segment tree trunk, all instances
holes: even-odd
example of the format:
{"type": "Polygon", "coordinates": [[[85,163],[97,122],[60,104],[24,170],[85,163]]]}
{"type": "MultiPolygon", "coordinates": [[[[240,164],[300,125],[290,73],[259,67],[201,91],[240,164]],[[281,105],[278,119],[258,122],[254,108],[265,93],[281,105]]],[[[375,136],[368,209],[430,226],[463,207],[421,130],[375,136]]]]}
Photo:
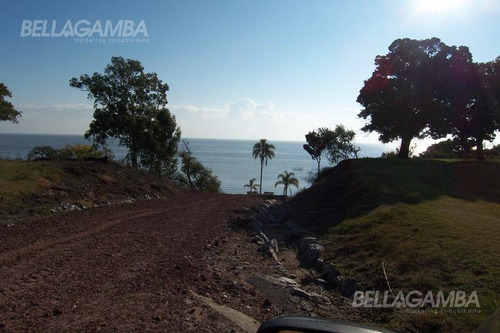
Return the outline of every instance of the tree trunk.
{"type": "Polygon", "coordinates": [[[320,175],[320,161],[322,160],[318,159],[317,162],[318,171],[317,172],[317,178],[319,181],[320,175]]]}
{"type": "Polygon", "coordinates": [[[410,136],[402,136],[401,144],[398,156],[398,158],[406,159],[409,158],[409,150],[412,137],[410,136]]]}
{"type": "Polygon", "coordinates": [[[262,183],[263,167],[263,162],[265,161],[261,160],[261,164],[260,177],[260,182],[259,193],[262,194],[262,183]]]}
{"type": "Polygon", "coordinates": [[[133,144],[132,145],[130,148],[130,157],[132,166],[134,169],[138,169],[138,165],[137,158],[138,160],[137,151],[133,144]]]}
{"type": "Polygon", "coordinates": [[[483,149],[483,140],[480,138],[476,138],[476,156],[477,160],[483,160],[485,159],[483,149]]]}

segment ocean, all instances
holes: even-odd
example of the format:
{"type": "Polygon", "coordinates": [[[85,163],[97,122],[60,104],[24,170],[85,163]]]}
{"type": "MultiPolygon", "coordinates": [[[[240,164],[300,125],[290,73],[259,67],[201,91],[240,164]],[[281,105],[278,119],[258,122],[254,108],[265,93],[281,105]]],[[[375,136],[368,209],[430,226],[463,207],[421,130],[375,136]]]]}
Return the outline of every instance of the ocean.
{"type": "MultiPolygon", "coordinates": [[[[197,158],[206,166],[212,169],[213,173],[219,178],[223,192],[233,194],[247,193],[244,186],[252,178],[256,178],[258,183],[260,175],[260,161],[253,158],[252,150],[255,140],[192,139],[188,139],[193,155],[197,158]]],[[[275,158],[268,161],[268,165],[264,167],[263,176],[263,186],[262,190],[282,194],[283,186],[274,187],[278,175],[284,171],[294,172],[300,183],[300,188],[310,187],[310,179],[314,176],[317,170],[317,164],[302,147],[305,142],[275,141],[270,141],[275,147],[275,158]]],[[[40,145],[47,145],[59,149],[68,144],[73,145],[78,144],[92,144],[82,136],[72,135],[5,134],[0,134],[0,158],[18,158],[25,159],[29,151],[34,147],[40,145]]],[[[388,148],[381,144],[359,144],[361,150],[358,157],[378,157],[388,148]]],[[[127,155],[127,148],[118,145],[117,141],[111,141],[109,146],[118,161],[122,159],[127,155]]],[[[322,167],[328,166],[328,161],[323,158],[322,167]]],[[[298,190],[292,187],[294,193],[298,190]]]]}

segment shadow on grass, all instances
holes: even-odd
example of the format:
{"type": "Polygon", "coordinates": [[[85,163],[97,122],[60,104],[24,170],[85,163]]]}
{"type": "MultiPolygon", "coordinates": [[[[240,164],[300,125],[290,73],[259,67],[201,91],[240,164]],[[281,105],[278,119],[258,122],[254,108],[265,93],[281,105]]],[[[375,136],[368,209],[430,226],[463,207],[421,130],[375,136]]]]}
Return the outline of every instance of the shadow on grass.
{"type": "Polygon", "coordinates": [[[453,197],[470,201],[480,201],[500,203],[500,163],[495,161],[421,160],[377,159],[344,160],[335,167],[322,173],[321,180],[317,182],[310,188],[300,193],[287,204],[287,215],[296,222],[308,228],[311,233],[322,232],[324,228],[332,226],[347,218],[353,218],[365,215],[381,205],[400,203],[416,204],[424,201],[435,200],[443,196],[453,197]]]}

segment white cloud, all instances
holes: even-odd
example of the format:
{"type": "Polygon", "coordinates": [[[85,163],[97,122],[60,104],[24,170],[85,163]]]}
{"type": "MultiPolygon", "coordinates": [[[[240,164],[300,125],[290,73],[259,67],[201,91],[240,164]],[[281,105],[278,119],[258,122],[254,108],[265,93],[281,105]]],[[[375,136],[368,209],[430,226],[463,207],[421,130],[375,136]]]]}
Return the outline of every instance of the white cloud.
{"type": "Polygon", "coordinates": [[[20,104],[16,105],[16,109],[23,111],[23,110],[36,111],[45,111],[49,110],[60,111],[82,111],[93,110],[93,104],[77,103],[71,104],[56,104],[48,105],[26,104],[20,104]]]}
{"type": "Polygon", "coordinates": [[[227,116],[228,110],[221,108],[198,107],[191,104],[187,104],[183,105],[169,105],[168,107],[173,113],[177,114],[185,112],[189,114],[200,115],[202,119],[215,118],[223,118],[227,116]]]}
{"type": "Polygon", "coordinates": [[[247,98],[243,98],[239,100],[228,104],[227,107],[229,110],[229,116],[233,118],[240,118],[246,120],[254,118],[256,116],[273,114],[272,113],[274,110],[274,105],[272,102],[258,103],[255,102],[251,99],[247,98]]]}

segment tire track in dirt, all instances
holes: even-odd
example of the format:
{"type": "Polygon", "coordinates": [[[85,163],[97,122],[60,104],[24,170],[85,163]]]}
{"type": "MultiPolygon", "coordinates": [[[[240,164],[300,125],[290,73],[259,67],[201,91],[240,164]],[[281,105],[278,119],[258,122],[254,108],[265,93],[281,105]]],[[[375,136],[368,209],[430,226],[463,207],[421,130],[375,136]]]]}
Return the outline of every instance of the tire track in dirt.
{"type": "MultiPolygon", "coordinates": [[[[231,218],[240,215],[245,209],[259,203],[260,199],[247,196],[190,194],[181,197],[78,212],[47,218],[40,222],[33,221],[15,230],[5,228],[0,242],[0,330],[11,331],[147,331],[183,331],[183,323],[179,321],[187,307],[185,291],[198,283],[200,268],[205,266],[203,259],[204,247],[227,229],[227,221],[231,218]]],[[[212,322],[202,323],[206,331],[220,330],[227,331],[231,324],[220,318],[212,322]]]]}

